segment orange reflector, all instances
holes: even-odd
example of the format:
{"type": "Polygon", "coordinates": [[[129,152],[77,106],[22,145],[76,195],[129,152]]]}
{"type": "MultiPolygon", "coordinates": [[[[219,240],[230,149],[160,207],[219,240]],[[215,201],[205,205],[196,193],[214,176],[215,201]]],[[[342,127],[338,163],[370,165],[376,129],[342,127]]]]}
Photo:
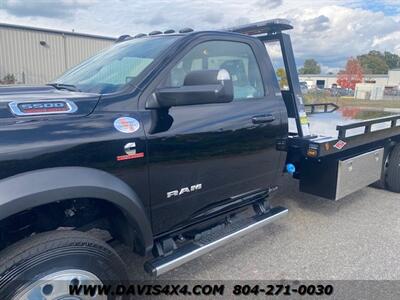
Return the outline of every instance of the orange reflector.
{"type": "Polygon", "coordinates": [[[307,152],[307,156],[312,157],[316,157],[318,152],[317,151],[316,149],[309,148],[307,152]]]}

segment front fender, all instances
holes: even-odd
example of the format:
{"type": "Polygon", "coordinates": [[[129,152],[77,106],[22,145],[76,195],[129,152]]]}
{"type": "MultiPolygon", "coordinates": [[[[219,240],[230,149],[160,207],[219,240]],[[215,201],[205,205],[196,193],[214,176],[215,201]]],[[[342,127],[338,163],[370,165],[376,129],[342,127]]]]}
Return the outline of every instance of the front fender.
{"type": "Polygon", "coordinates": [[[95,198],[105,200],[114,204],[121,209],[130,224],[136,228],[143,247],[146,252],[151,250],[153,246],[153,237],[150,222],[145,212],[144,206],[134,191],[124,182],[118,178],[110,174],[100,170],[82,167],[60,167],[56,168],[42,169],[24,173],[0,180],[0,220],[19,212],[41,205],[64,200],[78,198],[95,198]]]}

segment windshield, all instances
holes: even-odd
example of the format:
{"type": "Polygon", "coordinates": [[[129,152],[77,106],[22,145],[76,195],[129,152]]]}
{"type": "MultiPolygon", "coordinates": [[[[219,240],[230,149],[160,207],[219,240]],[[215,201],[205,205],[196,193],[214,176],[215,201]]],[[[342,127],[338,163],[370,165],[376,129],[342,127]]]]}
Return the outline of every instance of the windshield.
{"type": "Polygon", "coordinates": [[[129,83],[134,83],[135,80],[142,72],[159,54],[176,40],[179,36],[158,37],[134,39],[117,44],[84,61],[61,76],[52,83],[53,86],[71,86],[80,91],[98,93],[102,94],[111,93],[121,90],[129,83]]]}

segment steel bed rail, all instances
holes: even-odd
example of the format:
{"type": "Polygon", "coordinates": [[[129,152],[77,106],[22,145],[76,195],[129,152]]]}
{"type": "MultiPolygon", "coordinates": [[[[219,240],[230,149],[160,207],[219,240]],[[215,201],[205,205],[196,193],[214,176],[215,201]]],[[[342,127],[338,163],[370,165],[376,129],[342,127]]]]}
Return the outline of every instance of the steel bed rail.
{"type": "MultiPolygon", "coordinates": [[[[388,122],[391,122],[389,129],[390,128],[398,127],[397,121],[400,119],[400,115],[393,115],[395,116],[381,117],[383,118],[370,119],[365,121],[344,125],[338,125],[337,124],[336,129],[338,132],[338,137],[339,139],[346,138],[346,136],[347,130],[352,129],[363,127],[365,128],[364,130],[364,134],[372,133],[371,132],[372,125],[388,122]]],[[[383,128],[385,129],[381,129],[379,130],[384,130],[389,128],[383,128]]]]}
{"type": "Polygon", "coordinates": [[[304,104],[305,108],[311,108],[305,112],[313,114],[314,113],[329,113],[337,110],[339,107],[337,104],[330,102],[326,103],[320,103],[304,104]],[[323,111],[319,111],[315,109],[319,107],[323,107],[323,111]],[[333,108],[330,110],[327,108],[331,106],[333,108]]]}

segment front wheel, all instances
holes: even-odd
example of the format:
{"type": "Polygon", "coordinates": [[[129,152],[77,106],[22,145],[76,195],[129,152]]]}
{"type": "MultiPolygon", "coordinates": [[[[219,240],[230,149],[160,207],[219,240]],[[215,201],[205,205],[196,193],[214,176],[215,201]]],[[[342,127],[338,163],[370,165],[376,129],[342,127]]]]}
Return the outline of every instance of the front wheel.
{"type": "MultiPolygon", "coordinates": [[[[128,279],[125,265],[116,252],[104,242],[84,233],[76,231],[53,231],[45,233],[41,233],[20,241],[0,252],[0,299],[83,299],[83,295],[74,298],[70,293],[69,286],[84,284],[118,284],[128,279]]],[[[94,294],[95,299],[107,299],[106,295],[94,294]]]]}

